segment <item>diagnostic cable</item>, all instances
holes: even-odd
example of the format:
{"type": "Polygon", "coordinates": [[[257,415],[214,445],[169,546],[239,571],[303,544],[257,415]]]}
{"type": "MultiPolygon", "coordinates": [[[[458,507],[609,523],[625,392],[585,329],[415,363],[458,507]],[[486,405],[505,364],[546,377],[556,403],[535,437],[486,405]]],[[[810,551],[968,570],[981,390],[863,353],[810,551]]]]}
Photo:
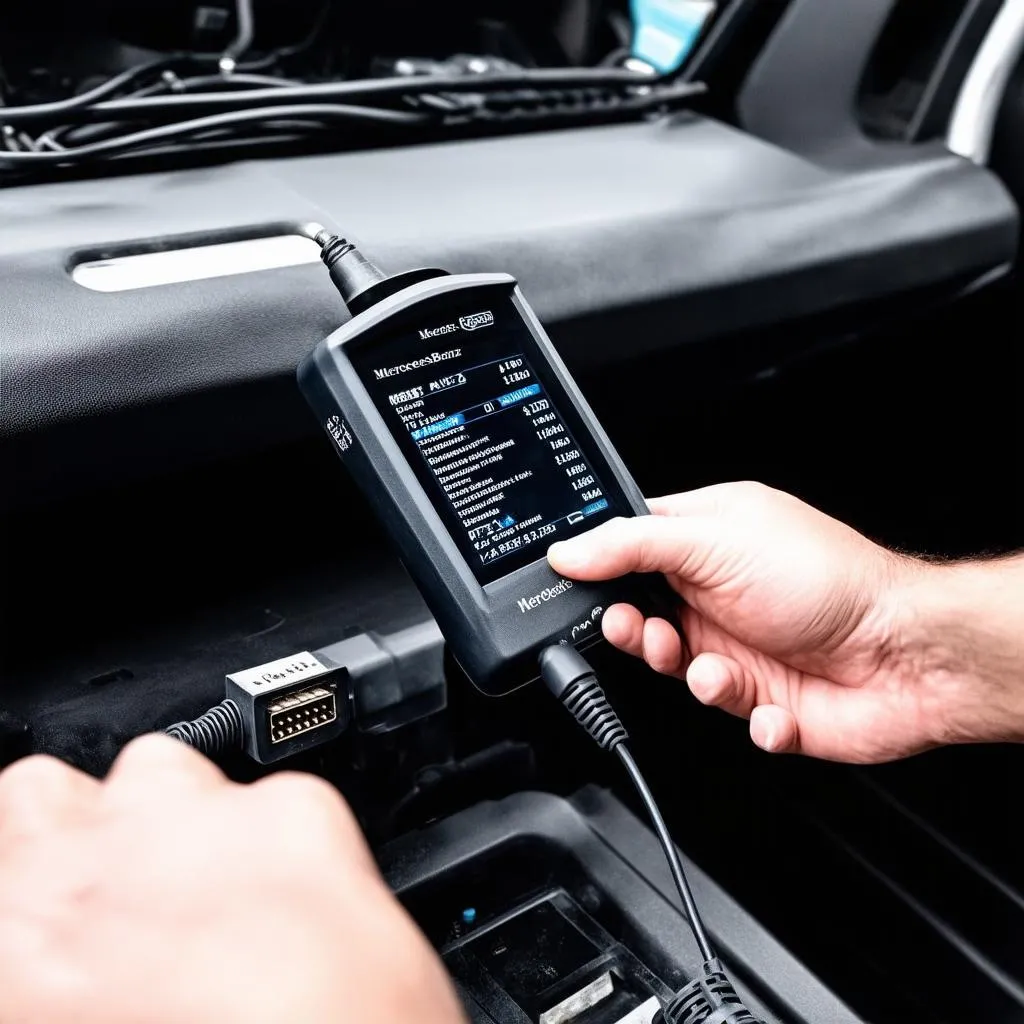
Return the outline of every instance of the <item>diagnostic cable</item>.
{"type": "Polygon", "coordinates": [[[541,677],[550,692],[557,697],[601,748],[618,756],[643,804],[668,862],[672,877],[702,959],[702,974],[678,991],[654,1019],[656,1024],[758,1024],[757,1020],[742,1002],[715,951],[700,914],[677,850],[655,799],[627,745],[628,733],[608,700],[591,667],[573,646],[559,645],[545,649],[540,658],[541,677]]]}

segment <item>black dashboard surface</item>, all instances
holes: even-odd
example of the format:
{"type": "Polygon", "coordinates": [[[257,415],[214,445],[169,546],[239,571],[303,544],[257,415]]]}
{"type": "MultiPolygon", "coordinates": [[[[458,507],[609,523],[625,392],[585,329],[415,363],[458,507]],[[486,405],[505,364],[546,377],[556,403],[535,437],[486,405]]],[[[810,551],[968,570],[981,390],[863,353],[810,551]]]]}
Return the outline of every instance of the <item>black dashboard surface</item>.
{"type": "Polygon", "coordinates": [[[68,268],[81,258],[274,233],[313,219],[352,237],[389,271],[427,264],[457,271],[508,271],[518,277],[537,312],[550,326],[570,365],[594,367],[686,343],[922,288],[981,277],[1013,260],[1017,242],[1015,206],[993,175],[936,147],[908,149],[905,161],[886,160],[851,173],[828,169],[713,120],[687,114],[673,120],[442,144],[229,164],[212,168],[0,189],[0,341],[3,355],[0,436],[192,394],[290,375],[299,358],[346,316],[321,267],[311,265],[112,293],[90,291],[73,282],[68,268]],[[646,307],[659,310],[634,330],[619,316],[602,325],[602,313],[646,307]]]}

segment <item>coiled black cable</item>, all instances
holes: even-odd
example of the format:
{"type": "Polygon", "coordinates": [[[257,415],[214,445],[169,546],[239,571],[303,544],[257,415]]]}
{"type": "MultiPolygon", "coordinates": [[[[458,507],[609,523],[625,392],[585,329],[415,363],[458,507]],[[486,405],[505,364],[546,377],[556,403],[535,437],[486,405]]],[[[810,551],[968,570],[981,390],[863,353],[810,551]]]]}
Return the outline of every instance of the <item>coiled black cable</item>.
{"type": "Polygon", "coordinates": [[[758,1024],[756,1018],[743,1004],[719,961],[713,960],[704,964],[704,974],[679,991],[655,1017],[654,1024],[758,1024]]]}
{"type": "Polygon", "coordinates": [[[227,699],[205,711],[196,719],[176,723],[164,729],[166,734],[211,757],[221,753],[242,748],[244,741],[244,724],[241,712],[234,700],[227,699]]]}

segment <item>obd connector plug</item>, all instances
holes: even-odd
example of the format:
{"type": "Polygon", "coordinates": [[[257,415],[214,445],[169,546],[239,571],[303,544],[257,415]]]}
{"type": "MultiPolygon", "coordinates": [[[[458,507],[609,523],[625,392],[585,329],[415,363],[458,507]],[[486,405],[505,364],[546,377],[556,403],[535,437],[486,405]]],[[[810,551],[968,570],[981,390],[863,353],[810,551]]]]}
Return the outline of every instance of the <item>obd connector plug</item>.
{"type": "Polygon", "coordinates": [[[302,652],[296,655],[226,676],[227,700],[234,702],[242,711],[246,752],[261,764],[268,764],[319,745],[337,737],[348,724],[346,687],[339,692],[339,683],[347,680],[347,668],[330,663],[309,652],[302,652]]]}
{"type": "Polygon", "coordinates": [[[176,723],[165,730],[168,734],[210,756],[241,748],[260,764],[269,764],[337,738],[349,723],[348,668],[305,650],[288,657],[228,675],[225,680],[226,698],[194,720],[176,723]]]}
{"type": "Polygon", "coordinates": [[[225,699],[195,719],[174,724],[164,731],[210,757],[242,749],[260,764],[270,764],[334,740],[352,724],[362,733],[387,733],[441,710],[446,704],[443,637],[434,622],[428,619],[387,635],[363,631],[314,652],[304,651],[226,676],[225,699]]]}

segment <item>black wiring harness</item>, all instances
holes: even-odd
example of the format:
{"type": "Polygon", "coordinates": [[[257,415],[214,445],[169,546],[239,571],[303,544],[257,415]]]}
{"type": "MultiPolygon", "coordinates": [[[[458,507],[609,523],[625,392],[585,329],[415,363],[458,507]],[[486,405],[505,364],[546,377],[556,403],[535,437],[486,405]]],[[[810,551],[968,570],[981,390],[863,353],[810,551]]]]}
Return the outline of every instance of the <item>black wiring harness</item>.
{"type": "Polygon", "coordinates": [[[461,131],[470,134],[497,130],[632,118],[686,107],[704,88],[698,83],[611,67],[588,68],[493,70],[481,74],[429,75],[306,83],[269,72],[310,45],[311,39],[256,59],[245,60],[253,39],[252,0],[236,0],[236,37],[222,54],[175,54],[134,67],[81,94],[55,102],[0,107],[0,173],[33,173],[48,167],[67,167],[98,161],[314,140],[319,145],[351,145],[412,134],[425,138],[461,131]]]}

